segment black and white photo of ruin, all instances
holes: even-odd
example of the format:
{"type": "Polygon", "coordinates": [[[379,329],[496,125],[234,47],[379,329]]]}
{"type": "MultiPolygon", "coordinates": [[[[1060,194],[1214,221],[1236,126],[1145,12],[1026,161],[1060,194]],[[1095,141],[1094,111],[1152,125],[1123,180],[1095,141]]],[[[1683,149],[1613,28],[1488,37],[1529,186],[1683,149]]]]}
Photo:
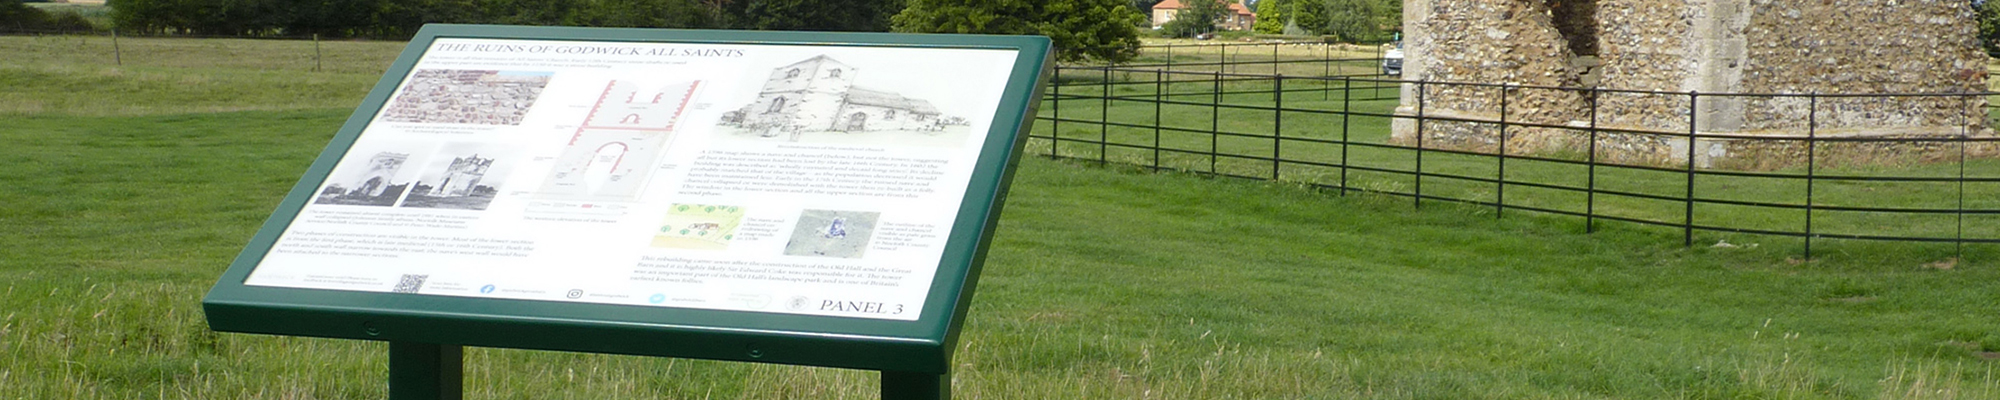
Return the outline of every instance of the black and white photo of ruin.
{"type": "Polygon", "coordinates": [[[395,100],[382,111],[383,120],[390,122],[472,124],[487,125],[518,125],[548,84],[553,73],[512,71],[423,69],[412,74],[395,100]]]}
{"type": "Polygon", "coordinates": [[[418,146],[402,145],[378,145],[374,146],[355,146],[337,166],[335,171],[315,197],[314,204],[373,206],[385,207],[394,205],[414,181],[415,168],[409,165],[413,154],[419,154],[418,146]]]}
{"type": "Polygon", "coordinates": [[[485,210],[498,193],[500,186],[511,166],[507,150],[502,146],[478,143],[452,143],[445,145],[436,153],[431,156],[429,165],[424,166],[421,178],[411,186],[400,207],[472,210],[485,210]]]}
{"type": "MultiPolygon", "coordinates": [[[[727,137],[752,140],[823,143],[920,145],[924,146],[960,146],[969,135],[969,121],[962,117],[946,114],[928,100],[906,96],[894,91],[858,86],[864,71],[826,55],[819,55],[772,69],[753,102],[738,109],[726,112],[719,123],[727,137]]],[[[893,71],[877,71],[883,78],[921,76],[916,74],[897,74],[893,71]]]]}

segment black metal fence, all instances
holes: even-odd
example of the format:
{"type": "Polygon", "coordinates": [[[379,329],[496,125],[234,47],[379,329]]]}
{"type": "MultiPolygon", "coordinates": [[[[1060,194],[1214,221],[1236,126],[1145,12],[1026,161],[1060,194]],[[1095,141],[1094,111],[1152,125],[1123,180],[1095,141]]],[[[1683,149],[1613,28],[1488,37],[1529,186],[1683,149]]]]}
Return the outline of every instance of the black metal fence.
{"type": "Polygon", "coordinates": [[[1273,56],[1235,67],[1227,57],[1205,62],[1060,67],[1046,95],[1029,148],[1032,153],[1210,175],[1294,182],[1340,192],[1376,193],[1410,198],[1415,208],[1434,200],[1490,207],[1495,218],[1516,210],[1581,218],[1584,231],[1595,231],[1603,220],[1675,229],[1685,245],[1738,235],[1797,239],[1810,259],[1815,241],[1826,239],[1941,243],[1962,256],[1968,243],[2000,243],[2000,175],[1986,99],[1995,93],[1919,94],[1714,94],[1407,81],[1355,71],[1352,64],[1375,65],[1380,59],[1273,56]],[[1753,109],[1803,108],[1804,122],[1788,118],[1743,122],[1766,130],[1756,134],[1702,132],[1699,108],[1712,102],[1757,104],[1753,109]],[[1884,102],[1928,108],[1933,114],[1959,117],[1929,132],[1854,135],[1854,126],[1880,123],[1861,110],[1884,102]],[[1530,99],[1564,97],[1580,103],[1585,123],[1537,118],[1530,99]],[[1495,116],[1472,117],[1450,113],[1431,95],[1456,90],[1458,102],[1477,95],[1500,110],[1495,116]],[[1635,103],[1670,110],[1648,120],[1600,115],[1635,103]],[[1706,153],[1720,148],[1744,154],[1735,158],[1706,153]],[[1561,144],[1528,146],[1534,136],[1561,144]],[[1449,140],[1439,131],[1473,132],[1449,140]],[[1405,89],[1416,98],[1402,102],[1405,89]]]}

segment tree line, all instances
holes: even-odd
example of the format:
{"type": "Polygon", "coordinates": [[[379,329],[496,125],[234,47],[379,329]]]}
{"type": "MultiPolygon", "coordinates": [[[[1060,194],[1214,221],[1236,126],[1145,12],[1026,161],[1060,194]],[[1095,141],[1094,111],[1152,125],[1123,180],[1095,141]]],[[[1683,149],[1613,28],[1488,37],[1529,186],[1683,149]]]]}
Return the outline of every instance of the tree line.
{"type": "MultiPolygon", "coordinates": [[[[186,35],[406,39],[427,23],[670,28],[997,34],[1049,35],[1056,47],[1058,61],[1122,63],[1137,57],[1140,31],[1150,25],[1146,13],[1158,0],[109,0],[111,24],[127,35],[186,35]]],[[[1258,29],[1267,33],[1328,34],[1352,41],[1376,40],[1396,23],[1381,16],[1400,6],[1396,0],[1264,0],[1256,6],[1260,19],[1258,29]],[[1369,4],[1359,12],[1336,7],[1344,2],[1369,4]]],[[[31,30],[87,29],[89,23],[72,14],[50,15],[16,0],[0,0],[0,21],[31,30]]],[[[1185,0],[1204,10],[1221,10],[1209,17],[1185,16],[1176,20],[1181,30],[1208,32],[1227,10],[1224,0],[1185,0]]]]}
{"type": "Polygon", "coordinates": [[[93,29],[91,23],[81,16],[73,13],[49,13],[16,0],[0,0],[0,32],[15,31],[33,32],[38,31],[85,31],[93,29]]]}
{"type": "Polygon", "coordinates": [[[315,35],[334,37],[408,38],[425,23],[445,23],[578,26],[853,31],[887,31],[889,17],[904,8],[904,0],[109,0],[113,23],[122,31],[141,34],[180,34],[246,36],[292,36],[315,35]]]}
{"type": "Polygon", "coordinates": [[[1401,24],[1402,2],[1398,0],[1260,0],[1256,7],[1257,18],[1254,29],[1261,33],[1295,35],[1323,35],[1337,41],[1355,43],[1387,41],[1393,39],[1401,24]]]}
{"type": "Polygon", "coordinates": [[[113,25],[129,34],[251,36],[306,36],[406,39],[427,23],[666,28],[1000,34],[1032,34],[1052,37],[1059,61],[1123,62],[1137,56],[1138,28],[1146,18],[1126,0],[109,0],[113,25]]]}
{"type": "MultiPolygon", "coordinates": [[[[1256,18],[1253,29],[1256,33],[1293,36],[1323,36],[1330,40],[1353,43],[1381,42],[1393,39],[1401,24],[1401,0],[1251,0],[1248,6],[1253,8],[1256,18]]],[[[1179,0],[1183,7],[1177,11],[1173,20],[1162,27],[1163,34],[1170,37],[1187,37],[1216,31],[1218,23],[1233,14],[1228,7],[1230,0],[1179,0]]],[[[1150,7],[1158,4],[1159,0],[1134,0],[1135,6],[1150,7]]]]}

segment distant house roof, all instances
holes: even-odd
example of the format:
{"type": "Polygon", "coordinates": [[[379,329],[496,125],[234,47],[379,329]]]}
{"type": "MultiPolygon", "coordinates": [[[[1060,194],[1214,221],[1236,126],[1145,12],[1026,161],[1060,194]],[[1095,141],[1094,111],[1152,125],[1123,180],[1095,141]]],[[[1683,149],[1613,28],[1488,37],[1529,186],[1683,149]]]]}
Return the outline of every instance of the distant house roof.
{"type": "Polygon", "coordinates": [[[846,101],[853,104],[866,105],[909,110],[921,114],[936,114],[940,113],[932,104],[924,100],[907,98],[895,93],[878,91],[854,87],[850,87],[846,96],[846,101]]]}
{"type": "MultiPolygon", "coordinates": [[[[1187,7],[1178,0],[1165,0],[1152,6],[1154,10],[1177,10],[1187,7]]],[[[1229,9],[1238,15],[1254,15],[1255,13],[1239,2],[1231,0],[1228,4],[1229,9]]]]}

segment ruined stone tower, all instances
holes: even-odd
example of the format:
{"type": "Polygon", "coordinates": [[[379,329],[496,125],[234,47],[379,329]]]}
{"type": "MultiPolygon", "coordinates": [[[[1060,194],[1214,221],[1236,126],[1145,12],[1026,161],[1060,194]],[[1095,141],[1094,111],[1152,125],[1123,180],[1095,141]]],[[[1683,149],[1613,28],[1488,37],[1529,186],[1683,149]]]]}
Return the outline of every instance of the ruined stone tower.
{"type": "MultiPolygon", "coordinates": [[[[1508,154],[1577,147],[1589,137],[1579,128],[1686,133],[1692,119],[1697,135],[1804,137],[1811,118],[1816,137],[1947,137],[1988,135],[1982,96],[1896,97],[1872,96],[1807,98],[1805,94],[1975,93],[1986,91],[1985,55],[1980,51],[1974,9],[1963,0],[1405,0],[1406,58],[1403,79],[1439,84],[1405,84],[1398,114],[1426,116],[1496,122],[1523,123],[1506,129],[1508,154]],[[1512,88],[1502,99],[1500,87],[1450,84],[1465,83],[1604,89],[1593,96],[1586,89],[1512,88]],[[1793,96],[1687,95],[1691,92],[1788,94],[1793,96]],[[1618,91],[1673,92],[1669,94],[1618,91]]],[[[1686,138],[1613,132],[1599,135],[1597,146],[1610,161],[1682,163],[1690,152],[1686,138]]],[[[1491,151],[1501,144],[1498,123],[1427,121],[1422,128],[1424,146],[1491,151]]],[[[1693,142],[1696,165],[1707,167],[1718,161],[1795,153],[1788,142],[1720,137],[1693,142]]],[[[1419,138],[1414,120],[1397,119],[1393,138],[1411,144],[1419,138]]]]}

